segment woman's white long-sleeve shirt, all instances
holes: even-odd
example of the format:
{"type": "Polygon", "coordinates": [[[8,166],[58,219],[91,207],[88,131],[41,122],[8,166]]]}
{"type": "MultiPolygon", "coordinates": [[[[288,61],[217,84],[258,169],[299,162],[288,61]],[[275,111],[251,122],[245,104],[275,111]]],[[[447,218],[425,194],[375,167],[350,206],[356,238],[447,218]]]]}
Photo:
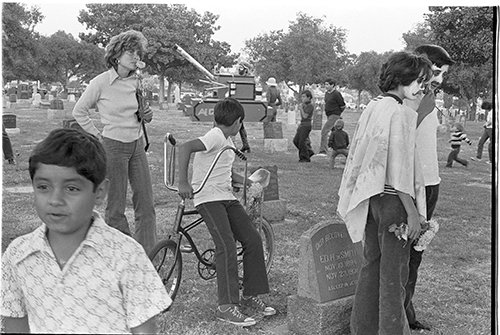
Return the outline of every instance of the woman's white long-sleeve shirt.
{"type": "Polygon", "coordinates": [[[72,113],[79,125],[86,131],[96,136],[101,133],[90,117],[90,109],[96,107],[101,119],[103,125],[102,136],[108,138],[126,143],[133,142],[142,136],[142,132],[141,125],[137,119],[136,112],[138,108],[138,103],[135,93],[138,86],[138,81],[136,76],[132,75],[126,78],[121,78],[113,67],[91,80],[89,85],[75,105],[72,113]]]}

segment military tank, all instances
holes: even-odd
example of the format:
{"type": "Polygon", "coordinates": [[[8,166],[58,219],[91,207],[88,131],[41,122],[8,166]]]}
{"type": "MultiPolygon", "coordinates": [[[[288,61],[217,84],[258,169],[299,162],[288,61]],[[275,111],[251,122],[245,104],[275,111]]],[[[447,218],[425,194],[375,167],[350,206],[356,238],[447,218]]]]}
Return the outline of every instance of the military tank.
{"type": "Polygon", "coordinates": [[[248,74],[248,71],[235,74],[212,73],[204,67],[176,43],[174,50],[181,56],[192,64],[203,73],[207,80],[200,80],[201,82],[212,86],[204,88],[211,94],[200,99],[191,99],[191,105],[184,105],[185,113],[191,117],[194,121],[213,122],[214,107],[217,102],[227,97],[231,97],[237,99],[242,105],[245,111],[245,122],[263,122],[267,117],[268,106],[266,102],[262,100],[262,90],[257,87],[255,80],[255,76],[248,74]]]}

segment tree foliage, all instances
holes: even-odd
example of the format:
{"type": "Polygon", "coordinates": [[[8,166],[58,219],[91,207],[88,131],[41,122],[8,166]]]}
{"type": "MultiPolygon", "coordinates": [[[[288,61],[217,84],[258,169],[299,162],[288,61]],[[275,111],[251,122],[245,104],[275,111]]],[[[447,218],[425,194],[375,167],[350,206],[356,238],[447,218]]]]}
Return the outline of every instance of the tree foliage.
{"type": "Polygon", "coordinates": [[[426,22],[413,31],[402,35],[407,44],[407,49],[412,50],[420,44],[429,43],[440,45],[445,48],[456,62],[450,69],[448,77],[443,88],[445,92],[467,99],[471,108],[470,118],[474,118],[477,97],[491,98],[493,83],[493,44],[494,18],[493,20],[494,7],[456,7],[429,7],[430,13],[426,15],[426,22]]]}
{"type": "Polygon", "coordinates": [[[39,44],[38,63],[41,70],[46,81],[60,82],[65,88],[72,77],[76,77],[83,81],[88,80],[104,70],[105,66],[103,58],[104,52],[101,48],[83,41],[77,41],[73,36],[62,31],[58,31],[49,37],[40,37],[39,44]]]}
{"type": "MultiPolygon", "coordinates": [[[[178,44],[209,70],[217,64],[227,67],[233,65],[237,55],[230,55],[230,45],[225,42],[220,42],[213,39],[213,35],[220,27],[215,24],[219,16],[209,12],[201,14],[181,4],[87,4],[88,11],[82,10],[79,16],[79,21],[95,32],[79,34],[81,39],[104,47],[112,36],[124,31],[132,29],[142,32],[148,40],[147,53],[144,60],[150,73],[157,74],[168,79],[169,83],[176,82],[195,82],[203,75],[173,50],[174,45],[178,44]]],[[[161,100],[163,95],[159,95],[161,100]]]]}
{"type": "Polygon", "coordinates": [[[258,75],[262,78],[275,77],[278,81],[292,82],[302,89],[307,84],[318,83],[323,81],[329,77],[334,78],[339,82],[344,81],[343,70],[347,64],[350,56],[345,47],[346,37],[345,29],[324,25],[324,18],[315,18],[299,11],[295,21],[291,22],[286,33],[280,30],[260,35],[245,42],[245,48],[249,55],[258,75]]]}
{"type": "Polygon", "coordinates": [[[44,18],[38,7],[31,7],[29,10],[24,4],[14,3],[2,3],[2,37],[3,69],[2,73],[4,82],[17,79],[22,80],[34,79],[33,76],[36,76],[37,68],[35,60],[37,47],[36,39],[38,35],[34,30],[35,26],[44,18]]]}

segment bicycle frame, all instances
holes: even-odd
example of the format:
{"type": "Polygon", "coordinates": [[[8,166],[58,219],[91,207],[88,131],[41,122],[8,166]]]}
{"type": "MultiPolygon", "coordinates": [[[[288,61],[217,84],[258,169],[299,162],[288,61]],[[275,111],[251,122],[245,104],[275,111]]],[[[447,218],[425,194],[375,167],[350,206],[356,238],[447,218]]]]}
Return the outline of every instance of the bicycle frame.
{"type": "MultiPolygon", "coordinates": [[[[191,246],[198,260],[205,266],[211,266],[212,264],[203,259],[193,239],[189,234],[189,231],[193,229],[204,221],[201,217],[183,227],[182,222],[184,216],[199,214],[197,210],[185,210],[185,199],[182,198],[178,206],[171,236],[177,243],[178,247],[174,259],[177,259],[178,252],[180,252],[180,243],[183,235],[185,237],[191,246]]],[[[178,188],[174,186],[175,178],[175,152],[176,141],[171,133],[167,133],[164,139],[164,184],[170,191],[178,192],[178,188]],[[170,152],[168,152],[168,146],[169,142],[172,146],[170,152]],[[170,155],[170,159],[168,159],[169,153],[170,155]]],[[[246,203],[247,164],[247,160],[246,156],[235,148],[230,146],[224,146],[217,154],[198,188],[192,192],[197,195],[205,185],[209,177],[216,165],[221,155],[227,150],[233,150],[237,156],[245,162],[244,179],[244,188],[243,188],[245,203],[246,203]]]]}

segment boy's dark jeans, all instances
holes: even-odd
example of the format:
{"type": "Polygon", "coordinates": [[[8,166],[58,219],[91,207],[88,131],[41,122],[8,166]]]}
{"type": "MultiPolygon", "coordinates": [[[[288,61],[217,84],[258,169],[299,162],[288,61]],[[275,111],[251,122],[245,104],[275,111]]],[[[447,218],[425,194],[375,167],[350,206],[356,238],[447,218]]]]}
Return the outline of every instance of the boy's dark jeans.
{"type": "MultiPolygon", "coordinates": [[[[412,301],[418,276],[418,269],[422,261],[423,251],[418,251],[413,248],[415,244],[414,242],[410,250],[409,270],[409,274],[408,281],[405,287],[406,295],[405,300],[405,304],[406,314],[409,324],[413,324],[417,321],[416,319],[416,315],[412,301]]],[[[439,184],[426,186],[426,190],[427,220],[431,219],[435,208],[437,203],[439,191],[439,184]]]]}
{"type": "Polygon", "coordinates": [[[398,239],[394,233],[388,231],[389,226],[393,224],[400,224],[407,221],[407,214],[398,196],[396,195],[379,194],[370,198],[369,211],[365,230],[364,261],[358,280],[351,317],[351,335],[409,335],[410,331],[404,308],[405,286],[408,276],[408,268],[410,244],[398,239]]]}
{"type": "Polygon", "coordinates": [[[269,287],[263,252],[262,239],[243,207],[237,200],[227,200],[225,201],[217,201],[200,204],[196,208],[202,216],[213,239],[216,249],[216,261],[218,296],[218,305],[233,304],[239,304],[240,299],[239,294],[238,269],[235,239],[241,242],[244,251],[243,260],[243,296],[253,296],[268,293],[269,287]]]}
{"type": "Polygon", "coordinates": [[[477,153],[476,157],[479,159],[483,158],[482,157],[483,149],[485,142],[489,139],[490,139],[488,147],[489,161],[492,162],[493,155],[492,148],[492,128],[485,128],[483,133],[478,143],[477,153]]]}
{"type": "Polygon", "coordinates": [[[296,134],[293,139],[293,143],[299,151],[299,161],[310,161],[310,158],[314,153],[308,144],[307,140],[311,131],[312,127],[311,125],[304,125],[300,124],[297,130],[296,134]]]}
{"type": "Polygon", "coordinates": [[[446,167],[452,167],[453,160],[454,161],[456,161],[465,166],[467,166],[469,161],[459,158],[458,155],[460,152],[461,146],[459,145],[452,145],[452,150],[449,155],[447,161],[446,167]]]}

